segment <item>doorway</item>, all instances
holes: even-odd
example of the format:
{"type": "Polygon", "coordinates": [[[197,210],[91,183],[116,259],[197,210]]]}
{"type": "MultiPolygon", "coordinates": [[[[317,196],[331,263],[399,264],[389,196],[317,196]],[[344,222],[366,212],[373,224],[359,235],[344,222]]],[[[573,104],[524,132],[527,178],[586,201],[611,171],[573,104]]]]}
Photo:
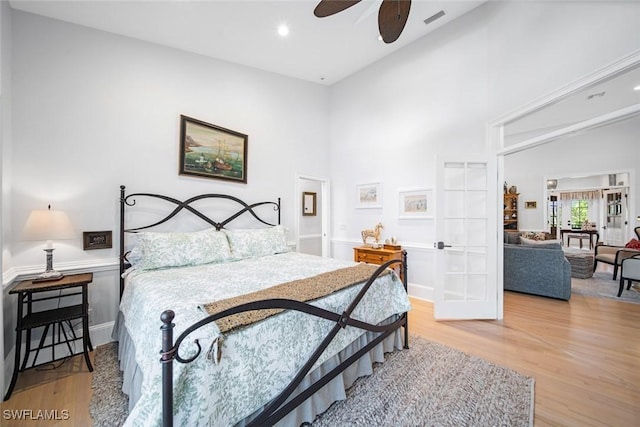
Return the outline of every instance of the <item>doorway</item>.
{"type": "Polygon", "coordinates": [[[296,252],[326,257],[330,256],[329,234],[330,214],[330,181],[325,178],[298,175],[296,182],[297,203],[296,214],[296,252]]]}
{"type": "MultiPolygon", "coordinates": [[[[571,140],[575,141],[577,136],[594,136],[596,132],[615,123],[624,123],[631,128],[640,129],[637,124],[640,117],[640,102],[633,95],[634,88],[624,84],[630,75],[640,75],[640,52],[636,52],[575,82],[556,92],[541,98],[524,108],[504,116],[489,125],[489,146],[495,150],[498,161],[498,185],[501,190],[506,179],[505,172],[505,164],[514,155],[531,155],[536,149],[544,147],[551,152],[549,156],[536,163],[530,160],[526,171],[539,170],[544,167],[547,174],[553,174],[553,170],[549,169],[548,159],[559,159],[564,162],[560,167],[566,167],[583,159],[598,158],[603,154],[616,155],[618,162],[624,161],[626,151],[608,151],[610,139],[600,139],[598,150],[580,146],[567,149],[571,140]],[[579,108],[577,102],[602,98],[590,95],[595,90],[599,93],[610,91],[614,94],[618,91],[632,91],[632,96],[613,96],[614,98],[625,99],[625,103],[600,110],[591,108],[579,108]]],[[[635,203],[637,191],[634,165],[629,165],[630,185],[635,188],[630,191],[628,202],[630,218],[636,218],[635,203]]],[[[498,315],[503,318],[504,295],[504,276],[498,274],[498,315]]],[[[542,186],[543,177],[535,178],[538,193],[530,195],[532,202],[536,196],[540,201],[545,201],[546,188],[542,186]]],[[[498,236],[498,270],[502,271],[504,246],[502,236],[498,236]]],[[[541,229],[545,228],[547,217],[544,213],[537,213],[541,229]]],[[[495,220],[502,225],[503,218],[499,215],[495,220]]],[[[583,171],[591,168],[587,165],[582,164],[583,171]]],[[[521,194],[523,189],[519,184],[518,189],[521,194]]]]}

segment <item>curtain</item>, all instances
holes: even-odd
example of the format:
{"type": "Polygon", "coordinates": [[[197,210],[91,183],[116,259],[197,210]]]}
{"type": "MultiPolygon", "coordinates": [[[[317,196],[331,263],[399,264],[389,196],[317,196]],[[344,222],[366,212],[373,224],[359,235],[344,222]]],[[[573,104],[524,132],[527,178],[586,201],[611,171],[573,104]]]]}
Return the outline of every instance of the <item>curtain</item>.
{"type": "Polygon", "coordinates": [[[602,196],[602,190],[586,190],[584,191],[562,192],[561,191],[560,196],[560,200],[575,200],[596,199],[600,199],[602,196]]]}

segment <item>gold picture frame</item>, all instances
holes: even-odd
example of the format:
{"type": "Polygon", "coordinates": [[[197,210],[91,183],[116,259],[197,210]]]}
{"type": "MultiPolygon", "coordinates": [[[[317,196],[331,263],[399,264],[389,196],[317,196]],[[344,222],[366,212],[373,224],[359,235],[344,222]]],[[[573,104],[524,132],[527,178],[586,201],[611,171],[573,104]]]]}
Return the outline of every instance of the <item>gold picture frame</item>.
{"type": "Polygon", "coordinates": [[[196,119],[181,115],[180,148],[180,159],[179,174],[247,183],[247,162],[248,136],[244,134],[204,122],[196,119]]]}
{"type": "Polygon", "coordinates": [[[313,192],[303,192],[302,201],[302,216],[313,216],[317,215],[317,193],[313,192]]]}

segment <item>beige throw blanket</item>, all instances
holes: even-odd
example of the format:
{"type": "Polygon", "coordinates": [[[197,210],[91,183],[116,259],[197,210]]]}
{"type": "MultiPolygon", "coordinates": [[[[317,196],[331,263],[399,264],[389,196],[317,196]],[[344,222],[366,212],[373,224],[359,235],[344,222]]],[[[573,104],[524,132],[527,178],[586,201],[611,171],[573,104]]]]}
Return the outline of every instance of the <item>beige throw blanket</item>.
{"type": "MultiPolygon", "coordinates": [[[[368,280],[379,266],[362,263],[352,267],[348,267],[324,273],[308,278],[291,281],[259,291],[206,304],[201,307],[210,315],[216,314],[230,308],[242,304],[262,300],[280,298],[290,299],[302,302],[308,302],[333,293],[340,290],[368,280]]],[[[245,312],[225,317],[216,321],[221,333],[225,333],[261,320],[284,311],[283,309],[265,309],[245,312]]],[[[387,268],[380,276],[391,273],[387,268]]]]}

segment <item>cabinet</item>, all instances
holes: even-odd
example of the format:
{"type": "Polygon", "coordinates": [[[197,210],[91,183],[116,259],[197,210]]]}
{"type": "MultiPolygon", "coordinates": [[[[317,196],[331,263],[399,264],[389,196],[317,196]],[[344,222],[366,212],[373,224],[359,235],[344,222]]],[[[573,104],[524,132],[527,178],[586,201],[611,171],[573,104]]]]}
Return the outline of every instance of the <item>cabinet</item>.
{"type": "Polygon", "coordinates": [[[65,344],[71,355],[84,354],[85,362],[89,371],[94,371],[89,356],[89,351],[94,351],[89,336],[88,307],[88,284],[92,282],[93,273],[66,275],[61,279],[54,281],[34,282],[30,280],[23,281],[9,291],[9,294],[18,294],[15,362],[14,369],[9,388],[4,398],[5,402],[10,398],[16,382],[18,373],[24,371],[27,367],[31,352],[35,352],[30,368],[37,367],[36,363],[40,350],[51,348],[51,361],[59,360],[55,354],[55,346],[65,344]],[[32,303],[53,299],[60,300],[74,295],[81,295],[81,304],[61,306],[57,308],[41,311],[35,311],[32,303]],[[40,327],[45,327],[37,348],[31,349],[31,330],[40,327]],[[58,291],[70,288],[82,288],[77,292],[60,294],[53,296],[47,296],[33,297],[43,292],[58,291]],[[71,321],[80,320],[82,324],[82,336],[77,336],[71,321]],[[24,357],[21,361],[22,331],[26,332],[26,347],[24,357]],[[75,352],[72,343],[78,340],[82,340],[82,352],[75,352]],[[51,331],[51,344],[45,344],[45,340],[49,331],[51,331]],[[56,341],[56,330],[58,337],[56,341]]]}
{"type": "Polygon", "coordinates": [[[514,231],[518,231],[518,194],[506,193],[504,195],[504,207],[503,212],[504,230],[514,231]]]}
{"type": "MultiPolygon", "coordinates": [[[[354,248],[354,261],[380,265],[391,260],[402,260],[405,251],[401,249],[395,249],[375,248],[362,246],[354,248]]],[[[395,264],[394,269],[399,276],[404,282],[404,278],[402,270],[401,264],[395,264]]]]}

